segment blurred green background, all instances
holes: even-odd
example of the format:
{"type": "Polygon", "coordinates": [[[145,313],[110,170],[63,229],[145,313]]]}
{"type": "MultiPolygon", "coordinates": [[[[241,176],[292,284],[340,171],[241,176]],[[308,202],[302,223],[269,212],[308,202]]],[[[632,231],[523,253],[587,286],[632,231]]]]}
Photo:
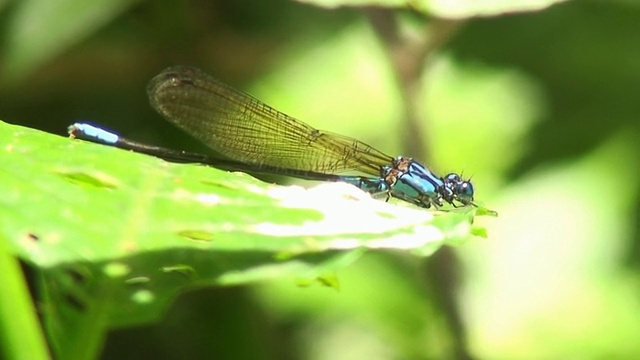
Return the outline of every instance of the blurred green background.
{"type": "Polygon", "coordinates": [[[505,7],[476,17],[444,12],[432,1],[430,12],[451,17],[447,20],[426,14],[423,8],[317,7],[338,1],[237,0],[233,1],[38,0],[0,1],[0,120],[66,136],[66,126],[80,119],[102,124],[134,139],[173,148],[207,151],[154,114],[146,98],[145,83],[165,67],[178,64],[196,66],[317,128],[355,137],[391,155],[403,154],[423,160],[436,172],[462,171],[473,178],[479,202],[500,213],[500,217],[481,219],[490,237],[443,250],[427,262],[407,256],[370,255],[339,274],[341,291],[320,287],[300,288],[290,279],[242,287],[195,290],[178,298],[162,323],[112,331],[102,353],[104,358],[404,359],[453,358],[519,359],[632,358],[640,357],[640,215],[640,4],[632,1],[568,1],[526,12],[512,11],[554,1],[495,1],[505,7]]]}

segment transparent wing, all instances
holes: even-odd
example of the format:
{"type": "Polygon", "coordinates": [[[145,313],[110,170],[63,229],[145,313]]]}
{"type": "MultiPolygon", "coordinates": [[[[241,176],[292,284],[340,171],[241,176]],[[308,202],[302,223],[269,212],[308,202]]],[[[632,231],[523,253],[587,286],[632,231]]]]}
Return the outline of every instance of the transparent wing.
{"type": "Polygon", "coordinates": [[[219,153],[233,160],[253,165],[332,174],[355,172],[378,176],[381,167],[392,163],[392,158],[357,140],[345,136],[319,131],[291,117],[272,108],[251,96],[236,90],[195,68],[180,66],[166,69],[152,80],[147,89],[151,105],[168,120],[219,153]]]}

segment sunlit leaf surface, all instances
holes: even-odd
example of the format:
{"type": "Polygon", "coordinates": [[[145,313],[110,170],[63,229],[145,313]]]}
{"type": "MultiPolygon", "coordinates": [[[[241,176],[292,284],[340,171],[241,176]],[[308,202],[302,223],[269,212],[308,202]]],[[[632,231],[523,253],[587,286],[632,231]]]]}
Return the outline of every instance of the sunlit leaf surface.
{"type": "Polygon", "coordinates": [[[44,133],[3,123],[0,132],[3,195],[0,213],[2,235],[9,240],[12,251],[39,272],[41,281],[39,288],[51,331],[60,335],[59,341],[68,341],[69,328],[75,328],[79,336],[85,333],[86,319],[99,328],[141,323],[157,319],[180,290],[190,286],[239,284],[281,276],[315,279],[352,262],[366,250],[407,250],[419,255],[429,255],[446,242],[455,243],[470,237],[474,210],[437,212],[375,200],[354,187],[344,184],[325,184],[307,189],[297,186],[285,187],[267,184],[242,173],[229,173],[205,166],[171,164],[159,159],[117,149],[44,133]]]}

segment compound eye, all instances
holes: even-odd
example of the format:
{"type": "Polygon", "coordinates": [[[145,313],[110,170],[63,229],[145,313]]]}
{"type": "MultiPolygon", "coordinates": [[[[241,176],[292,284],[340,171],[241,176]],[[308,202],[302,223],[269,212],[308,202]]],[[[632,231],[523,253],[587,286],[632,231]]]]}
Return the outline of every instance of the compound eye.
{"type": "Polygon", "coordinates": [[[467,181],[462,181],[457,184],[455,189],[456,195],[458,200],[463,203],[467,204],[473,201],[474,194],[474,190],[471,182],[467,181]]]}
{"type": "Polygon", "coordinates": [[[458,174],[454,173],[450,173],[443,178],[445,191],[444,190],[443,198],[450,203],[455,200],[465,205],[472,204],[474,196],[474,190],[472,185],[470,181],[462,179],[458,174]]]}

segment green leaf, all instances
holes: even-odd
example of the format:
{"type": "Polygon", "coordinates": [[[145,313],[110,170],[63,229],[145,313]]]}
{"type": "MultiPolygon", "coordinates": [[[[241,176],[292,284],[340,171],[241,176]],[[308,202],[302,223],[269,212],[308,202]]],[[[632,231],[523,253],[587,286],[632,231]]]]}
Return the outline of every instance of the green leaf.
{"type": "Polygon", "coordinates": [[[9,359],[50,359],[48,348],[29,294],[26,281],[16,258],[12,256],[7,249],[8,241],[0,236],[0,272],[2,280],[2,291],[0,295],[0,358],[9,359]]]}
{"type": "Polygon", "coordinates": [[[0,182],[5,194],[0,200],[0,238],[8,238],[10,251],[36,270],[45,326],[57,353],[77,357],[91,356],[98,350],[106,329],[157,320],[175,297],[187,288],[195,286],[241,284],[282,276],[311,279],[337,287],[337,279],[327,283],[328,275],[351,263],[367,250],[401,250],[427,257],[444,244],[454,244],[471,237],[474,208],[445,212],[431,211],[379,201],[348,184],[330,183],[306,189],[296,186],[285,187],[268,184],[241,173],[231,173],[199,165],[172,164],[156,158],[101,145],[70,139],[0,122],[0,182]]]}
{"type": "Polygon", "coordinates": [[[21,0],[15,4],[15,8],[11,13],[5,29],[7,36],[4,43],[3,61],[0,67],[0,74],[5,81],[15,83],[43,64],[89,36],[140,0],[90,0],[86,1],[64,0],[21,0]]]}
{"type": "Polygon", "coordinates": [[[563,2],[568,0],[491,0],[487,1],[469,0],[357,0],[298,0],[298,1],[312,4],[323,7],[332,8],[343,6],[373,6],[397,8],[402,7],[413,8],[432,15],[445,18],[454,18],[458,19],[481,16],[494,16],[509,13],[541,10],[557,3],[563,2]]]}
{"type": "Polygon", "coordinates": [[[331,8],[335,8],[341,6],[373,6],[396,7],[403,7],[408,6],[414,1],[408,0],[297,0],[297,1],[311,4],[322,7],[331,8]]]}

